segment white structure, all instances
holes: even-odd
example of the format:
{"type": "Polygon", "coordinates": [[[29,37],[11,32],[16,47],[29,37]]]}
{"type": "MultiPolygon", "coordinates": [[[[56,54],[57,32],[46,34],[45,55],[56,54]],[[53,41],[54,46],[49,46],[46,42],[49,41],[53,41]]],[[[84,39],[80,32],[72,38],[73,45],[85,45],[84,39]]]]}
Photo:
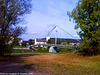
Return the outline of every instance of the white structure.
{"type": "Polygon", "coordinates": [[[49,34],[46,38],[46,40],[47,42],[50,38],[49,34]]]}
{"type": "Polygon", "coordinates": [[[19,40],[19,45],[22,46],[23,40],[21,40],[23,39],[19,40]]]}
{"type": "Polygon", "coordinates": [[[56,52],[56,49],[55,51],[54,46],[52,46],[49,48],[49,52],[56,52]]]}
{"type": "Polygon", "coordinates": [[[6,43],[8,44],[12,44],[13,40],[14,42],[14,37],[10,35],[7,35],[7,36],[10,40],[6,43]]]}
{"type": "Polygon", "coordinates": [[[35,46],[37,44],[47,44],[46,40],[40,39],[35,39],[35,44],[34,42],[35,46]]]}

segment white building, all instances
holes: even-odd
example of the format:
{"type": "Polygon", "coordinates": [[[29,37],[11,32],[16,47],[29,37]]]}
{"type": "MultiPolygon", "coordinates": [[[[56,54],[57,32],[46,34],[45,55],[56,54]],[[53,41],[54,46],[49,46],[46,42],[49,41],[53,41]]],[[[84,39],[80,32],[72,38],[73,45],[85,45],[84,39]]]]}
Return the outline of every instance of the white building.
{"type": "Polygon", "coordinates": [[[12,44],[13,40],[14,42],[14,37],[11,35],[7,35],[7,38],[10,40],[6,43],[8,44],[12,44]]]}
{"type": "Polygon", "coordinates": [[[22,46],[23,40],[21,40],[23,39],[19,40],[19,45],[22,46]]]}
{"type": "Polygon", "coordinates": [[[35,39],[35,44],[34,42],[35,46],[37,44],[47,44],[46,40],[42,39],[37,39],[39,38],[35,39]]]}
{"type": "Polygon", "coordinates": [[[47,42],[50,38],[49,34],[46,38],[46,40],[47,42]]]}

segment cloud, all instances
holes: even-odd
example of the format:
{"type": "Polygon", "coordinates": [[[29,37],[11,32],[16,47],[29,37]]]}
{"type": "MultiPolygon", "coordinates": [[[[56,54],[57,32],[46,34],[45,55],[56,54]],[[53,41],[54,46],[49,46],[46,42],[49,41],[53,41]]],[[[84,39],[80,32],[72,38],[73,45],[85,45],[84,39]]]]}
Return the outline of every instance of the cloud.
{"type": "Polygon", "coordinates": [[[40,34],[37,32],[31,32],[31,34],[40,34]]]}
{"type": "MultiPolygon", "coordinates": [[[[67,11],[69,11],[73,9],[76,5],[76,2],[73,2],[76,0],[56,0],[58,1],[52,0],[32,0],[32,6],[33,4],[32,13],[28,15],[26,15],[25,19],[27,22],[27,24],[25,24],[28,28],[28,33],[25,35],[28,36],[23,38],[31,38],[42,37],[46,37],[46,36],[51,29],[56,25],[58,25],[63,28],[63,29],[67,31],[73,35],[77,33],[76,32],[74,29],[75,24],[73,24],[73,23],[69,21],[69,19],[67,15],[67,11]]],[[[58,34],[58,37],[67,37],[64,32],[59,29],[58,32],[61,34],[58,34]]],[[[55,36],[55,31],[51,33],[51,36],[55,36]]],[[[76,38],[76,35],[75,36],[76,38]]]]}
{"type": "Polygon", "coordinates": [[[78,38],[80,36],[78,35],[74,35],[74,37],[78,38]]]}
{"type": "Polygon", "coordinates": [[[29,34],[35,35],[39,35],[39,33],[37,32],[29,32],[25,33],[28,34],[31,35],[29,34]]]}

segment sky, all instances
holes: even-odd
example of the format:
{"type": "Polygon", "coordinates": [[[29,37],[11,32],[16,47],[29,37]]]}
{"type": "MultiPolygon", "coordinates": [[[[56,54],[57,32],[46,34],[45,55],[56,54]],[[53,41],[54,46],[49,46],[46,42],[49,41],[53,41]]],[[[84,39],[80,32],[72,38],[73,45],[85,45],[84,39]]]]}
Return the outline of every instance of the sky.
{"type": "MultiPolygon", "coordinates": [[[[25,22],[24,26],[28,27],[27,28],[27,32],[20,37],[23,38],[25,40],[27,40],[37,38],[45,38],[50,30],[56,26],[57,25],[66,31],[74,37],[76,38],[74,39],[79,39],[79,35],[78,37],[77,32],[79,31],[74,29],[75,25],[76,24],[72,22],[74,21],[69,21],[69,16],[67,15],[67,11],[70,11],[71,12],[76,6],[78,2],[78,0],[32,0],[32,10],[31,14],[24,15],[25,22]]],[[[73,38],[67,34],[59,28],[57,28],[57,38],[73,38]]],[[[55,36],[55,30],[53,31],[48,35],[52,38],[56,37],[55,36]]]]}

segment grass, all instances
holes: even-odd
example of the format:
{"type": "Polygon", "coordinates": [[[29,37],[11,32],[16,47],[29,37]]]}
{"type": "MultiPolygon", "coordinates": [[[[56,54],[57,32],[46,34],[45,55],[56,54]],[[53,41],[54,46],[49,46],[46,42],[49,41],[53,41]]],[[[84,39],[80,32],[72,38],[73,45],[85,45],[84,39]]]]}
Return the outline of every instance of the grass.
{"type": "Polygon", "coordinates": [[[14,48],[22,48],[22,46],[14,46],[14,48]]]}
{"type": "Polygon", "coordinates": [[[25,50],[19,49],[16,49],[12,50],[12,53],[29,53],[33,51],[31,50],[25,50]]]}
{"type": "Polygon", "coordinates": [[[34,53],[32,54],[37,53],[42,53],[55,54],[57,55],[62,54],[71,53],[77,51],[73,49],[61,48],[59,48],[60,52],[58,53],[49,53],[49,48],[44,48],[38,47],[40,48],[36,48],[38,49],[33,52],[31,51],[33,50],[27,50],[17,49],[13,50],[12,54],[13,53],[34,53]]]}
{"type": "Polygon", "coordinates": [[[21,55],[14,55],[14,58],[13,56],[0,59],[1,60],[7,60],[7,61],[9,60],[11,62],[22,64],[24,65],[24,68],[30,69],[38,73],[51,73],[51,75],[54,75],[52,74],[57,75],[100,75],[100,55],[96,56],[90,56],[92,57],[87,56],[83,56],[78,53],[76,53],[74,52],[78,50],[65,49],[61,48],[60,47],[60,52],[58,53],[51,53],[47,52],[50,50],[48,49],[39,48],[39,49],[34,52],[31,51],[33,50],[13,50],[13,53],[17,53],[21,55]]]}
{"type": "Polygon", "coordinates": [[[47,48],[40,48],[42,47],[38,48],[38,49],[33,52],[35,53],[49,53],[49,49],[47,48]]]}
{"type": "Polygon", "coordinates": [[[28,68],[34,70],[38,72],[45,72],[43,71],[47,72],[51,72],[56,75],[74,75],[72,74],[79,75],[99,75],[100,73],[100,56],[89,57],[85,57],[71,53],[67,53],[69,54],[60,55],[48,54],[45,55],[41,54],[37,56],[32,57],[34,56],[27,58],[29,59],[29,58],[33,60],[29,60],[26,62],[29,64],[25,65],[25,68],[28,68]]]}
{"type": "Polygon", "coordinates": [[[33,53],[35,54],[31,55],[30,54],[26,56],[21,56],[17,57],[19,56],[9,57],[5,59],[11,61],[9,62],[19,63],[24,65],[24,68],[30,69],[38,73],[41,73],[39,72],[43,73],[46,72],[44,73],[49,73],[49,72],[55,75],[100,75],[100,55],[96,56],[90,56],[92,57],[85,56],[81,56],[81,55],[77,53],[78,54],[73,53],[59,54],[59,55],[55,53],[51,54],[45,53],[46,54],[42,53],[44,54],[40,53],[33,53]]]}

